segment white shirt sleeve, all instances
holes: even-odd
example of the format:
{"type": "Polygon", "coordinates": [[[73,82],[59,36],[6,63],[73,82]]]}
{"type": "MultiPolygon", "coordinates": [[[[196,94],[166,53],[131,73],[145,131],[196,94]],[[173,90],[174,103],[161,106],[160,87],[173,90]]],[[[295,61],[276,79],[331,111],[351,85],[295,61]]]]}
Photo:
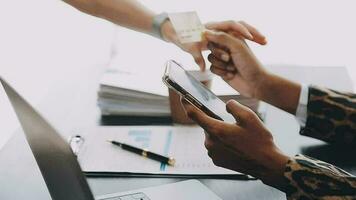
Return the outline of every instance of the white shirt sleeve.
{"type": "Polygon", "coordinates": [[[300,94],[298,106],[296,111],[296,115],[295,116],[300,125],[300,126],[304,127],[306,123],[307,116],[307,112],[308,96],[308,86],[306,85],[302,85],[300,94]]]}

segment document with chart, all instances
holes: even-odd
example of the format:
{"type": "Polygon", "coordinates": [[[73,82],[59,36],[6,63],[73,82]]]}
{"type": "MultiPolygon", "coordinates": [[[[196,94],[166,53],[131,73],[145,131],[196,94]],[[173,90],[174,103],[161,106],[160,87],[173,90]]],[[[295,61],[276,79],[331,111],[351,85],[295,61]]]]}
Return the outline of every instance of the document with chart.
{"type": "Polygon", "coordinates": [[[204,146],[204,131],[199,127],[194,126],[190,127],[170,126],[155,126],[131,127],[102,127],[97,129],[92,133],[88,134],[78,154],[78,159],[84,172],[88,174],[103,173],[142,174],[161,175],[242,175],[233,171],[215,166],[207,154],[207,151],[204,146]],[[167,156],[175,158],[176,162],[174,166],[170,166],[165,164],[122,149],[107,142],[109,140],[115,140],[167,156]]]}

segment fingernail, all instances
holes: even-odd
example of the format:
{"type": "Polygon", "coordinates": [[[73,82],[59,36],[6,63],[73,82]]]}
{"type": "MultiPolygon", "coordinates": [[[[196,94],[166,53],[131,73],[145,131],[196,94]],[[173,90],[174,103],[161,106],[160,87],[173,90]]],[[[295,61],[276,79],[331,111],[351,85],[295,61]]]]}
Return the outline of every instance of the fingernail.
{"type": "Polygon", "coordinates": [[[214,34],[214,32],[209,30],[206,30],[205,29],[204,34],[208,39],[212,37],[214,34]]]}
{"type": "Polygon", "coordinates": [[[268,42],[266,38],[265,37],[263,41],[265,45],[266,44],[268,43],[268,42]]]}
{"type": "Polygon", "coordinates": [[[205,26],[207,28],[209,28],[214,24],[210,22],[208,23],[206,23],[205,26]]]}
{"type": "Polygon", "coordinates": [[[228,62],[230,58],[230,56],[226,54],[222,54],[221,57],[222,60],[226,62],[228,62]]]}

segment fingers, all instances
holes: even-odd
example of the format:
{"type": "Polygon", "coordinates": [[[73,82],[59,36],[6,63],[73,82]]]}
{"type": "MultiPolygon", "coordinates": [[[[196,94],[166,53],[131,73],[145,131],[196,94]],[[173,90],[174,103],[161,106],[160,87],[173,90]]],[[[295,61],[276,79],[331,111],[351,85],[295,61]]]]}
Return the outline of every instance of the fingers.
{"type": "Polygon", "coordinates": [[[227,59],[223,60],[222,55],[226,53],[227,54],[225,50],[223,50],[220,48],[214,47],[217,46],[211,43],[208,46],[212,53],[208,55],[208,59],[211,63],[212,64],[210,68],[211,72],[217,75],[222,77],[225,80],[230,80],[234,77],[237,72],[236,68],[229,62],[228,61],[227,59]],[[218,58],[220,57],[221,59],[218,58]]]}
{"type": "Polygon", "coordinates": [[[230,52],[231,53],[235,52],[243,47],[241,46],[245,44],[244,43],[242,40],[234,38],[234,37],[224,32],[215,32],[207,30],[206,32],[205,30],[205,36],[208,41],[219,45],[223,47],[228,49],[230,52]]]}
{"type": "Polygon", "coordinates": [[[253,40],[253,36],[245,26],[241,24],[234,21],[226,21],[222,22],[214,23],[214,22],[206,24],[206,28],[210,29],[223,31],[225,32],[229,31],[233,31],[237,32],[245,38],[251,40],[253,40]]]}
{"type": "Polygon", "coordinates": [[[219,68],[221,67],[213,66],[213,64],[210,68],[211,72],[217,75],[222,77],[227,75],[228,71],[224,69],[219,68]]]}
{"type": "Polygon", "coordinates": [[[194,59],[194,60],[199,66],[201,70],[201,71],[205,71],[206,67],[204,58],[201,51],[199,50],[200,51],[196,51],[192,53],[192,55],[194,59]]]}
{"type": "Polygon", "coordinates": [[[226,62],[224,62],[219,59],[214,55],[213,54],[209,54],[208,56],[208,60],[211,64],[227,71],[235,71],[233,67],[232,70],[230,65],[226,62]],[[228,66],[229,66],[230,67],[228,70],[228,66]]]}
{"type": "Polygon", "coordinates": [[[183,97],[180,98],[180,99],[184,109],[185,109],[185,110],[188,115],[188,112],[199,112],[200,110],[195,107],[190,103],[183,97]]]}
{"type": "Polygon", "coordinates": [[[267,40],[265,36],[261,33],[254,27],[250,25],[243,21],[238,22],[240,23],[246,27],[253,36],[254,39],[252,40],[254,41],[262,45],[263,45],[267,44],[267,40]]]}
{"type": "Polygon", "coordinates": [[[216,30],[233,33],[233,35],[239,37],[243,36],[246,39],[253,41],[262,45],[268,44],[267,43],[267,41],[264,35],[263,35],[254,27],[250,25],[243,21],[235,22],[237,21],[224,21],[222,22],[214,22],[208,23],[204,26],[209,29],[216,30]],[[246,35],[247,33],[245,32],[248,32],[252,37],[246,35]]]}
{"type": "Polygon", "coordinates": [[[182,100],[182,102],[186,110],[188,116],[193,120],[207,132],[213,136],[211,137],[223,137],[231,132],[231,131],[233,124],[226,123],[222,121],[216,119],[209,116],[199,109],[191,105],[187,105],[190,104],[186,100],[182,100]]]}
{"type": "Polygon", "coordinates": [[[210,68],[211,72],[219,76],[226,81],[228,81],[234,78],[234,77],[236,73],[237,72],[230,72],[224,69],[219,68],[221,67],[213,66],[213,64],[210,68]]]}
{"type": "Polygon", "coordinates": [[[252,110],[251,110],[247,107],[241,104],[234,100],[231,100],[227,102],[226,106],[227,112],[229,112],[235,119],[239,124],[240,125],[244,126],[244,124],[252,122],[256,116],[252,110]]]}
{"type": "Polygon", "coordinates": [[[232,80],[235,76],[236,72],[229,72],[223,69],[219,69],[219,68],[215,66],[211,66],[210,71],[211,69],[211,72],[221,77],[224,81],[228,81],[232,80]]]}
{"type": "Polygon", "coordinates": [[[225,62],[219,59],[214,55],[213,54],[209,54],[208,56],[208,60],[210,61],[213,66],[216,66],[227,71],[228,72],[236,72],[236,68],[230,63],[225,62]]]}
{"type": "Polygon", "coordinates": [[[188,102],[186,100],[182,99],[182,105],[183,103],[185,109],[188,116],[200,126],[202,127],[209,136],[208,138],[214,140],[219,140],[227,144],[228,145],[233,145],[231,138],[235,138],[242,133],[242,129],[238,126],[235,124],[230,124],[213,118],[209,116],[199,109],[193,106],[188,102]]]}
{"type": "Polygon", "coordinates": [[[188,107],[187,111],[187,115],[193,120],[200,126],[209,133],[213,133],[214,134],[222,131],[222,127],[225,125],[224,122],[221,121],[213,118],[209,116],[200,110],[198,109],[189,109],[188,107]]]}
{"type": "Polygon", "coordinates": [[[230,57],[229,53],[220,48],[215,47],[213,43],[209,43],[208,46],[208,48],[214,56],[225,62],[229,62],[230,58],[230,57]]]}
{"type": "Polygon", "coordinates": [[[199,124],[202,128],[208,132],[210,132],[210,128],[215,125],[213,125],[215,121],[219,121],[212,118],[207,115],[202,111],[194,106],[185,99],[181,97],[181,101],[185,110],[187,115],[193,120],[199,124]]]}
{"type": "Polygon", "coordinates": [[[242,159],[243,154],[240,153],[235,151],[233,147],[226,145],[218,140],[210,139],[211,138],[206,138],[204,143],[205,147],[207,150],[208,155],[212,160],[214,164],[214,165],[218,166],[237,171],[244,172],[245,170],[241,166],[241,165],[245,164],[240,162],[243,161],[243,157],[242,159]]]}
{"type": "Polygon", "coordinates": [[[214,144],[213,140],[210,135],[206,132],[205,133],[205,138],[204,145],[206,149],[208,149],[212,148],[212,147],[214,144]]]}

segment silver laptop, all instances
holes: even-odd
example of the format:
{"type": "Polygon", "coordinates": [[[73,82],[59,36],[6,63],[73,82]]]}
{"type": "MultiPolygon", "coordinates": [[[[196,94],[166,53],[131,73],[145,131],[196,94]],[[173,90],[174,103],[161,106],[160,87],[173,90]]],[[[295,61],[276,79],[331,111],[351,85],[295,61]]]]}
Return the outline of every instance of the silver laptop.
{"type": "Polygon", "coordinates": [[[216,200],[221,199],[198,181],[194,180],[184,181],[176,183],[159,186],[121,193],[110,194],[94,198],[80,167],[69,145],[47,121],[25,100],[6,82],[0,76],[0,80],[15,111],[22,127],[26,137],[46,184],[52,199],[57,200],[92,200],[97,199],[114,200],[145,200],[149,199],[154,200],[161,200],[166,199],[173,200],[184,199],[191,200],[195,199],[216,200]]]}

